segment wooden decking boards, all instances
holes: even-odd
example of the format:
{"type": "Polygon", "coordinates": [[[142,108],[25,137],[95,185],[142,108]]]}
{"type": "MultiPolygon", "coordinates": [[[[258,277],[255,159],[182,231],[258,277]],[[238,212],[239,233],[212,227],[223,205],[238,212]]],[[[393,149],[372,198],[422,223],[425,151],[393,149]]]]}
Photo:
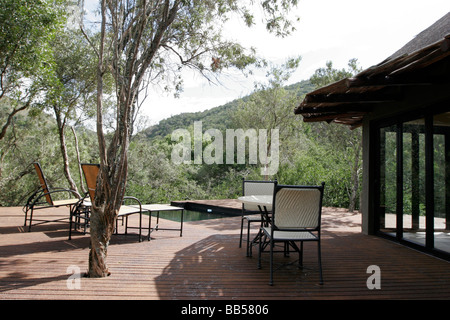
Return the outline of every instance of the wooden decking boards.
{"type": "MultiPolygon", "coordinates": [[[[450,299],[450,263],[383,239],[362,234],[360,230],[361,215],[349,213],[343,209],[324,208],[322,242],[324,285],[318,285],[317,251],[315,244],[305,244],[304,262],[305,268],[299,270],[295,264],[276,270],[274,276],[274,286],[269,286],[268,257],[264,256],[263,269],[257,270],[257,248],[253,258],[245,257],[245,246],[238,248],[241,217],[191,222],[185,222],[182,238],[177,231],[159,231],[152,233],[152,241],[138,242],[135,234],[113,236],[108,252],[107,260],[112,274],[108,278],[96,279],[82,278],[77,283],[73,278],[86,271],[88,266],[89,235],[74,234],[73,239],[68,241],[68,223],[57,223],[35,226],[30,233],[23,229],[23,214],[20,208],[1,208],[0,210],[0,299],[78,299],[83,300],[108,299],[190,299],[262,300],[321,299],[450,299]],[[370,275],[366,269],[372,265],[379,265],[381,289],[368,290],[367,281],[370,275]]],[[[47,214],[68,216],[68,208],[48,209],[47,214]]],[[[286,258],[281,254],[276,254],[276,261],[280,263],[293,262],[297,255],[286,258]]],[[[179,223],[162,219],[160,226],[177,227],[179,223]]],[[[136,214],[130,218],[130,223],[136,223],[138,218],[136,214]]]]}

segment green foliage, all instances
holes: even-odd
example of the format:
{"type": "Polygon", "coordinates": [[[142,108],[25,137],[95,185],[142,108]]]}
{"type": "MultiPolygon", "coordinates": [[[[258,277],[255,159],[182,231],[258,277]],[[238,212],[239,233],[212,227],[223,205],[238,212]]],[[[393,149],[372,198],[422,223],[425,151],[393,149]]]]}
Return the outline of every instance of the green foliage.
{"type": "Polygon", "coordinates": [[[361,71],[362,71],[358,64],[357,59],[351,59],[348,63],[348,69],[334,69],[332,61],[327,61],[326,68],[318,68],[315,72],[311,77],[310,82],[318,88],[327,85],[345,78],[350,77],[361,71]]]}
{"type": "Polygon", "coordinates": [[[326,182],[326,191],[324,195],[324,204],[327,206],[342,207],[348,207],[349,203],[349,199],[347,193],[347,188],[351,181],[351,176],[348,169],[348,164],[336,152],[330,152],[329,146],[320,145],[315,141],[308,141],[306,148],[295,155],[292,163],[285,162],[281,167],[277,176],[279,182],[284,184],[301,185],[318,185],[322,182],[326,182]]]}
{"type": "MultiPolygon", "coordinates": [[[[50,115],[43,113],[33,116],[26,111],[15,116],[10,129],[0,143],[0,206],[19,206],[25,203],[27,195],[40,186],[32,163],[39,160],[50,185],[56,187],[69,188],[63,173],[63,166],[57,130],[55,122],[50,115]]],[[[77,133],[80,149],[81,159],[86,162],[98,162],[98,149],[95,134],[82,127],[78,127],[77,133]]],[[[71,172],[76,183],[80,186],[80,177],[78,173],[73,135],[69,133],[67,137],[68,154],[71,160],[71,172]]],[[[0,120],[2,120],[9,108],[7,98],[0,103],[0,120]]]]}
{"type": "MultiPolygon", "coordinates": [[[[253,179],[264,179],[256,165],[245,164],[175,165],[171,160],[171,154],[174,143],[169,136],[175,129],[192,127],[194,121],[202,120],[204,132],[210,128],[218,128],[224,132],[225,128],[233,128],[230,115],[236,112],[243,102],[260,98],[255,94],[203,112],[182,114],[162,121],[156,126],[133,137],[129,151],[129,170],[126,193],[137,197],[147,203],[167,203],[171,201],[189,199],[214,199],[235,198],[242,193],[242,178],[253,179]]],[[[326,190],[324,202],[326,206],[349,207],[349,189],[352,183],[350,173],[352,154],[341,140],[350,141],[349,137],[358,134],[342,126],[331,126],[320,123],[303,123],[300,117],[292,115],[290,119],[295,123],[289,135],[284,136],[280,149],[280,167],[275,177],[281,184],[318,184],[326,181],[326,190]]],[[[1,164],[0,186],[2,191],[0,198],[0,205],[6,206],[23,204],[26,194],[34,190],[38,183],[34,170],[30,164],[34,161],[40,161],[50,183],[55,186],[68,187],[63,172],[56,125],[44,112],[34,118],[25,113],[15,116],[13,128],[0,144],[1,164]]],[[[79,141],[81,162],[99,163],[96,134],[79,125],[76,129],[79,141]]],[[[67,144],[73,178],[80,185],[72,133],[67,133],[67,144]]],[[[311,84],[306,81],[282,89],[295,94],[310,90],[311,84]]],[[[0,110],[0,118],[5,115],[4,108],[0,110]]]]}
{"type": "Polygon", "coordinates": [[[1,80],[0,97],[7,93],[10,93],[19,86],[24,77],[31,77],[45,74],[48,67],[51,53],[50,41],[55,35],[55,33],[62,24],[63,20],[62,1],[30,0],[0,0],[0,65],[2,81],[1,80]]]}
{"type": "MultiPolygon", "coordinates": [[[[281,184],[318,184],[326,181],[325,205],[348,207],[356,181],[360,179],[360,130],[350,131],[342,126],[329,126],[323,123],[305,124],[292,111],[306,93],[317,87],[351,76],[359,71],[356,59],[350,60],[347,69],[336,70],[329,61],[325,68],[319,68],[310,80],[287,86],[285,84],[300,62],[300,57],[295,57],[280,66],[269,66],[266,83],[256,83],[254,94],[206,111],[182,114],[170,118],[133,136],[128,153],[128,176],[126,193],[151,203],[187,199],[235,198],[242,193],[241,178],[256,179],[277,178],[281,184]],[[278,172],[273,177],[263,177],[258,164],[187,164],[175,165],[171,160],[171,153],[174,143],[170,136],[174,130],[184,128],[192,131],[194,121],[202,121],[203,131],[214,128],[225,134],[225,129],[280,129],[280,160],[278,172]]],[[[75,183],[81,187],[74,137],[66,127],[75,124],[81,162],[99,162],[99,151],[97,135],[78,123],[95,117],[96,83],[96,55],[91,45],[99,41],[93,30],[84,30],[85,34],[66,28],[63,32],[66,0],[0,0],[0,61],[2,84],[0,95],[0,123],[8,123],[9,128],[0,141],[0,205],[22,205],[27,194],[37,188],[37,179],[31,163],[39,160],[51,185],[66,187],[58,130],[64,134],[70,173],[75,183]],[[21,114],[14,112],[35,98],[40,97],[40,108],[29,108],[21,114]],[[21,84],[30,79],[35,80],[27,89],[21,84]],[[56,121],[47,113],[53,111],[56,121]]],[[[113,87],[127,79],[129,68],[142,66],[142,72],[149,72],[147,81],[157,82],[180,93],[182,89],[181,69],[187,67],[198,71],[210,80],[220,71],[230,68],[245,71],[250,65],[267,66],[265,61],[259,61],[254,50],[225,39],[222,34],[223,23],[238,16],[250,27],[256,22],[254,1],[207,0],[178,2],[176,19],[165,31],[159,42],[160,48],[152,47],[165,9],[158,4],[151,10],[140,11],[143,4],[152,5],[156,4],[136,2],[119,3],[128,14],[124,17],[122,31],[126,36],[120,38],[121,44],[115,47],[123,59],[110,66],[116,73],[104,73],[105,107],[115,95],[113,87]],[[138,29],[126,29],[135,22],[137,13],[147,14],[140,38],[128,37],[128,33],[138,29]],[[140,53],[138,60],[128,60],[137,49],[140,53]],[[147,54],[154,58],[146,61],[147,54]]],[[[290,10],[299,4],[297,0],[267,0],[259,3],[268,31],[283,37],[295,30],[290,10]]],[[[113,56],[113,52],[106,52],[108,62],[113,56]]],[[[203,141],[203,149],[212,142],[203,141]]],[[[116,115],[109,113],[112,124],[116,115]]],[[[112,140],[112,134],[107,134],[107,139],[112,140]]],[[[105,117],[105,127],[109,120],[105,117]]]]}
{"type": "MultiPolygon", "coordinates": [[[[258,166],[254,164],[187,164],[175,165],[171,160],[171,152],[175,142],[171,141],[171,134],[175,129],[185,128],[191,131],[194,121],[202,121],[203,131],[214,128],[225,134],[225,130],[241,128],[269,129],[278,128],[280,132],[280,167],[275,177],[281,184],[318,184],[326,181],[325,206],[347,207],[352,186],[352,169],[355,158],[355,148],[361,131],[351,131],[342,126],[329,126],[322,123],[304,124],[299,116],[295,116],[292,111],[306,93],[318,86],[351,74],[357,70],[356,61],[350,61],[348,70],[334,70],[330,61],[325,69],[319,69],[310,81],[284,86],[290,75],[298,66],[300,58],[289,59],[283,66],[272,66],[267,75],[267,83],[256,83],[254,94],[230,102],[222,106],[201,112],[181,114],[162,121],[158,124],[137,134],[132,138],[128,155],[128,175],[126,193],[137,197],[147,203],[165,203],[176,200],[197,199],[235,198],[242,193],[242,178],[253,179],[264,179],[258,166]]],[[[0,143],[0,205],[20,205],[24,203],[27,194],[39,186],[31,162],[40,161],[50,185],[66,187],[57,127],[54,120],[45,112],[51,106],[59,106],[57,111],[70,122],[75,120],[76,110],[69,103],[78,104],[78,110],[83,110],[83,114],[91,118],[95,115],[89,107],[93,105],[94,72],[93,55],[84,39],[76,32],[68,30],[52,38],[52,56],[47,56],[49,64],[48,72],[41,77],[48,88],[41,110],[30,109],[22,114],[15,114],[10,129],[0,143]],[[77,63],[82,56],[85,60],[81,63],[77,63]]],[[[210,24],[213,19],[200,23],[198,17],[208,17],[208,9],[227,10],[232,3],[203,1],[198,12],[187,6],[183,10],[191,10],[173,28],[179,32],[204,33],[204,37],[189,37],[191,43],[182,45],[178,48],[185,56],[194,55],[193,48],[207,46],[206,40],[216,31],[210,24]]],[[[253,63],[253,54],[248,54],[238,45],[224,42],[214,47],[213,56],[223,59],[218,68],[241,67],[253,63]]],[[[97,163],[99,159],[97,135],[81,125],[76,125],[81,162],[97,163]]],[[[67,153],[73,178],[78,186],[82,181],[78,173],[77,161],[73,136],[66,130],[67,153]]],[[[0,105],[0,119],[2,124],[17,101],[3,98],[0,105]]],[[[289,27],[274,17],[269,28],[278,33],[289,33],[289,27]]],[[[275,5],[283,6],[297,1],[266,1],[266,11],[278,10],[275,5]]],[[[166,57],[160,56],[153,62],[160,65],[161,71],[165,70],[166,57]]],[[[253,18],[248,11],[241,11],[248,24],[252,24],[253,18]]],[[[190,60],[200,69],[204,60],[190,60]]],[[[203,149],[209,144],[203,141],[203,149]]],[[[204,65],[210,69],[216,67],[204,65]]]]}

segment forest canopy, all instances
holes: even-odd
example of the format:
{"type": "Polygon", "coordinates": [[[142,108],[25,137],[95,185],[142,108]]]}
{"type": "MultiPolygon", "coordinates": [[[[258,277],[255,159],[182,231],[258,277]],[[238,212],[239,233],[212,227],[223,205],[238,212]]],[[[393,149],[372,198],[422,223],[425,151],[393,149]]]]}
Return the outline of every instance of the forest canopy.
{"type": "MultiPolygon", "coordinates": [[[[164,203],[177,200],[192,199],[214,199],[235,198],[242,193],[242,178],[253,179],[264,179],[260,173],[258,165],[242,164],[187,164],[174,165],[171,160],[171,153],[175,142],[171,141],[171,133],[177,129],[184,128],[193,131],[194,121],[202,121],[204,131],[213,128],[221,130],[240,128],[236,120],[237,115],[242,113],[247,103],[257,98],[256,93],[251,95],[202,112],[180,114],[161,121],[159,124],[145,129],[134,135],[131,141],[129,153],[129,171],[127,185],[127,194],[135,196],[147,203],[164,203]]],[[[322,123],[304,123],[300,117],[293,114],[293,108],[289,108],[289,122],[292,126],[290,133],[282,138],[280,145],[280,164],[277,174],[270,178],[285,184],[317,184],[324,180],[327,184],[327,191],[325,195],[325,205],[348,208],[353,185],[352,176],[356,152],[353,143],[357,143],[360,135],[359,129],[351,131],[347,127],[322,123]]],[[[38,187],[38,181],[32,165],[34,161],[40,162],[50,185],[68,188],[68,183],[64,174],[56,121],[50,113],[43,111],[37,113],[23,112],[16,115],[6,137],[1,141],[0,206],[22,206],[27,195],[38,187]]],[[[98,151],[95,132],[78,122],[67,134],[66,143],[73,180],[80,189],[83,181],[78,173],[77,146],[81,162],[98,163],[98,151]]],[[[300,101],[301,97],[313,87],[311,81],[303,81],[280,89],[294,97],[294,101],[300,101]]],[[[11,107],[5,100],[0,103],[0,116],[2,121],[11,107]]],[[[358,161],[357,168],[362,167],[358,161]]],[[[360,201],[356,201],[357,208],[360,201]]]]}
{"type": "MultiPolygon", "coordinates": [[[[164,120],[157,125],[135,132],[132,136],[128,152],[128,172],[126,194],[135,196],[145,203],[169,202],[174,200],[234,198],[242,193],[242,179],[276,179],[283,184],[313,184],[326,183],[324,205],[357,209],[359,205],[359,188],[361,176],[361,129],[351,130],[343,126],[320,123],[304,123],[301,116],[296,116],[293,111],[305,94],[318,87],[351,75],[358,71],[356,58],[351,60],[347,69],[336,70],[330,61],[309,79],[290,85],[286,84],[291,71],[298,67],[302,60],[299,56],[280,66],[267,65],[267,81],[255,84],[255,91],[250,95],[202,112],[180,114],[164,120]],[[174,164],[171,160],[172,151],[176,143],[171,136],[176,129],[185,129],[193,135],[195,121],[202,121],[203,131],[215,129],[225,135],[227,129],[279,129],[279,163],[276,173],[268,177],[261,174],[261,163],[207,164],[174,164]]],[[[79,168],[79,163],[98,163],[100,157],[97,137],[92,125],[95,121],[95,52],[88,48],[98,39],[87,30],[74,30],[66,27],[61,1],[54,2],[59,6],[45,7],[46,1],[24,1],[2,0],[2,6],[15,13],[17,18],[27,22],[23,29],[4,33],[0,40],[2,48],[2,89],[0,99],[0,187],[0,206],[19,206],[24,204],[28,195],[39,186],[32,163],[40,162],[50,186],[69,188],[80,194],[86,192],[79,168]],[[6,35],[23,34],[25,39],[13,39],[6,35]],[[32,7],[35,19],[26,18],[32,7]],[[4,56],[4,52],[14,52],[16,55],[4,56]],[[15,42],[19,50],[10,49],[15,42]]],[[[115,114],[111,110],[114,80],[104,76],[104,128],[113,127],[115,114]]],[[[9,19],[2,20],[2,31],[10,28],[9,19]]],[[[164,62],[161,56],[155,63],[155,71],[164,62]]],[[[201,145],[204,151],[214,141],[210,140],[201,145]]],[[[237,65],[250,62],[229,61],[237,65]]],[[[230,54],[224,48],[220,54],[230,54]]],[[[113,139],[107,134],[106,139],[113,139]]]]}

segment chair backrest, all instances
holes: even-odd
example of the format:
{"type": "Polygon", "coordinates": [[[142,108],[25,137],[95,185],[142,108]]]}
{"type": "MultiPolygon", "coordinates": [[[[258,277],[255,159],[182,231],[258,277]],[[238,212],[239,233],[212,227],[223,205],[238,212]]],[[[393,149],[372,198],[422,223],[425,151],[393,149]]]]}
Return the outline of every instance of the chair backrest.
{"type": "Polygon", "coordinates": [[[301,230],[305,229],[310,230],[320,230],[321,217],[324,183],[320,186],[290,186],[280,185],[276,187],[273,203],[273,221],[275,229],[301,230]]]}
{"type": "MultiPolygon", "coordinates": [[[[273,195],[275,189],[276,181],[266,181],[260,180],[262,181],[256,180],[258,181],[252,180],[243,180],[243,196],[256,195],[273,195]]],[[[243,204],[243,209],[247,211],[259,211],[258,205],[243,204]]]]}
{"type": "Polygon", "coordinates": [[[50,191],[46,180],[40,165],[38,162],[36,162],[32,164],[34,165],[34,166],[39,179],[39,181],[45,195],[45,198],[47,202],[51,205],[53,205],[53,202],[50,193],[49,194],[50,191]]]}
{"type": "Polygon", "coordinates": [[[83,174],[84,174],[88,190],[91,201],[94,201],[97,179],[100,167],[100,165],[98,164],[90,164],[84,163],[80,166],[82,166],[83,174]]]}

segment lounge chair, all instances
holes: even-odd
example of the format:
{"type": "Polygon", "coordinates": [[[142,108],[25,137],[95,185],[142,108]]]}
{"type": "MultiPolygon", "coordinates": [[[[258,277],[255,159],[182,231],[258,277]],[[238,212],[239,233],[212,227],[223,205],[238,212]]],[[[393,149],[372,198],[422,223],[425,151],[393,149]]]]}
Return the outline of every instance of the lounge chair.
{"type": "MultiPolygon", "coordinates": [[[[259,207],[255,205],[246,204],[242,204],[242,210],[241,227],[240,234],[239,249],[242,245],[243,231],[244,221],[247,221],[247,256],[251,257],[252,253],[252,246],[257,243],[258,237],[253,239],[253,241],[250,241],[250,229],[251,223],[258,223],[260,228],[261,221],[262,223],[261,211],[259,207]]],[[[243,179],[243,196],[256,195],[273,195],[275,184],[276,186],[276,181],[263,181],[247,180],[243,179]]]]}
{"type": "Polygon", "coordinates": [[[39,179],[40,185],[38,189],[29,197],[23,208],[25,215],[25,219],[24,226],[26,227],[29,220],[29,224],[28,231],[31,231],[31,227],[41,224],[61,221],[69,218],[69,217],[50,220],[36,219],[33,215],[35,210],[56,207],[67,206],[71,208],[73,206],[79,201],[79,198],[73,198],[73,191],[68,189],[58,188],[50,188],[44,175],[41,167],[39,163],[35,162],[33,164],[39,179]],[[57,194],[63,194],[67,193],[66,199],[59,200],[55,200],[57,194]],[[39,222],[34,224],[33,222],[39,222]]]}
{"type": "Polygon", "coordinates": [[[299,267],[303,267],[303,242],[308,241],[314,241],[318,243],[319,283],[323,284],[321,256],[321,244],[320,239],[322,203],[324,187],[324,183],[320,186],[290,186],[280,185],[276,186],[272,206],[272,217],[268,226],[262,226],[263,240],[259,242],[259,247],[258,268],[261,268],[261,254],[265,248],[269,247],[270,257],[270,279],[269,284],[273,286],[273,254],[275,251],[274,246],[276,242],[281,242],[285,245],[283,251],[286,255],[287,248],[292,248],[299,253],[299,267]],[[300,247],[295,243],[300,242],[300,247]]]}
{"type": "MultiPolygon", "coordinates": [[[[99,172],[100,166],[99,164],[88,164],[84,163],[82,166],[83,174],[84,174],[88,190],[88,193],[86,198],[80,200],[71,212],[69,234],[69,241],[71,238],[73,226],[82,226],[85,232],[88,227],[89,227],[92,202],[95,198],[95,193],[97,181],[97,177],[99,172]]],[[[127,234],[129,229],[139,229],[139,242],[141,242],[142,224],[142,215],[143,211],[141,202],[137,198],[129,196],[124,197],[124,201],[130,200],[136,203],[135,205],[122,205],[118,214],[118,219],[116,219],[116,235],[118,232],[118,222],[119,218],[125,218],[125,234],[127,234]],[[139,227],[132,227],[128,226],[128,216],[133,214],[139,214],[139,227]]]]}

